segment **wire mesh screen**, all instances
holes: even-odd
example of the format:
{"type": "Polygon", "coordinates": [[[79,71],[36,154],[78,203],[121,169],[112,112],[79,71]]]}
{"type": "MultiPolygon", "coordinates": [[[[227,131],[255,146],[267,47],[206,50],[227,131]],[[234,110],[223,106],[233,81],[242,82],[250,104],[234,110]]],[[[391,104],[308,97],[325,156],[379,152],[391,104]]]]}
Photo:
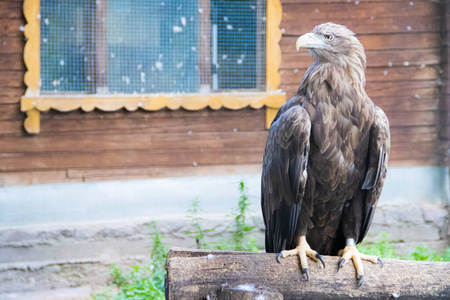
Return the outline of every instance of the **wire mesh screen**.
{"type": "Polygon", "coordinates": [[[265,90],[265,0],[76,0],[41,0],[41,93],[46,94],[84,93],[89,94],[137,94],[160,93],[203,93],[236,90],[265,90]]]}

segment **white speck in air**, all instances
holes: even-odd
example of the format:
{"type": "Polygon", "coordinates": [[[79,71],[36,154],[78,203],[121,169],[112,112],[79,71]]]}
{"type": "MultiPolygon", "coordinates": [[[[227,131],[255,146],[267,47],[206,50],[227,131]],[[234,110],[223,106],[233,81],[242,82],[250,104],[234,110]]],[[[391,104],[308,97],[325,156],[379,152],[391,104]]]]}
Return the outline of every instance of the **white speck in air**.
{"type": "Polygon", "coordinates": [[[182,32],[183,30],[183,28],[179,26],[173,26],[173,32],[178,33],[182,32]]]}
{"type": "Polygon", "coordinates": [[[405,66],[409,66],[410,63],[407,61],[406,61],[402,64],[405,66]]]}

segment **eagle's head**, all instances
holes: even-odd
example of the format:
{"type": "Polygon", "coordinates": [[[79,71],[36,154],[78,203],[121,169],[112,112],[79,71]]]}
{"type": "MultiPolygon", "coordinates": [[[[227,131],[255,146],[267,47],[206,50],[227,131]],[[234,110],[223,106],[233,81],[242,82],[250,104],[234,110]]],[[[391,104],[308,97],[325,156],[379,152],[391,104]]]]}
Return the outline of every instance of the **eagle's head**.
{"type": "Polygon", "coordinates": [[[366,57],[365,56],[363,47],[353,32],[344,26],[329,22],[316,26],[311,32],[301,36],[297,39],[296,46],[298,52],[300,48],[308,48],[311,54],[317,62],[324,63],[333,63],[339,65],[345,65],[350,62],[347,60],[350,58],[356,59],[365,66],[366,57]]]}
{"type": "Polygon", "coordinates": [[[349,88],[345,83],[350,82],[360,95],[364,95],[366,58],[363,47],[353,32],[344,26],[329,22],[317,26],[309,33],[303,35],[298,38],[296,44],[297,51],[301,48],[305,48],[309,49],[311,55],[314,57],[315,61],[305,74],[299,90],[301,90],[309,83],[313,91],[316,86],[312,82],[317,81],[318,85],[324,78],[338,93],[342,93],[349,88]]]}

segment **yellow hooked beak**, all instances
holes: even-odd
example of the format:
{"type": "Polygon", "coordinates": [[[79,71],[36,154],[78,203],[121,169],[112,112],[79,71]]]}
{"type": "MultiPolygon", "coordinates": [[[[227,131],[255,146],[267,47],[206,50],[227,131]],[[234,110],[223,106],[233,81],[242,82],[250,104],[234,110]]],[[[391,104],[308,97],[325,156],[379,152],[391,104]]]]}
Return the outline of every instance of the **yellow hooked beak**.
{"type": "Polygon", "coordinates": [[[317,48],[325,46],[325,42],[320,37],[320,36],[313,33],[308,33],[299,37],[296,42],[296,48],[298,52],[300,48],[317,48]]]}

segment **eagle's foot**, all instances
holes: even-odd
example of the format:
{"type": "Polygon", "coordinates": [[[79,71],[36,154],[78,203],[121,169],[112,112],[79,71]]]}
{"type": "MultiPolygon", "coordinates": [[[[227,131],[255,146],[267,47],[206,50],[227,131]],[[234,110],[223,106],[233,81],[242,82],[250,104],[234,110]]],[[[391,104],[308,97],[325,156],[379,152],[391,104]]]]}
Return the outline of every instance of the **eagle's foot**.
{"type": "Polygon", "coordinates": [[[355,245],[350,245],[339,251],[338,255],[341,256],[341,259],[338,266],[338,271],[347,262],[351,259],[355,267],[358,280],[359,278],[358,287],[359,287],[363,284],[364,278],[364,270],[362,262],[363,260],[372,262],[372,263],[376,264],[379,262],[383,268],[383,262],[379,257],[372,255],[367,255],[359,252],[355,245]]]}
{"type": "Polygon", "coordinates": [[[307,281],[309,279],[309,271],[308,269],[307,256],[316,262],[321,261],[325,269],[325,263],[321,255],[315,251],[311,249],[309,245],[306,240],[305,236],[300,236],[299,240],[298,245],[295,249],[281,251],[277,257],[277,261],[281,264],[281,259],[290,256],[298,256],[299,258],[302,271],[305,273],[307,281]]]}

